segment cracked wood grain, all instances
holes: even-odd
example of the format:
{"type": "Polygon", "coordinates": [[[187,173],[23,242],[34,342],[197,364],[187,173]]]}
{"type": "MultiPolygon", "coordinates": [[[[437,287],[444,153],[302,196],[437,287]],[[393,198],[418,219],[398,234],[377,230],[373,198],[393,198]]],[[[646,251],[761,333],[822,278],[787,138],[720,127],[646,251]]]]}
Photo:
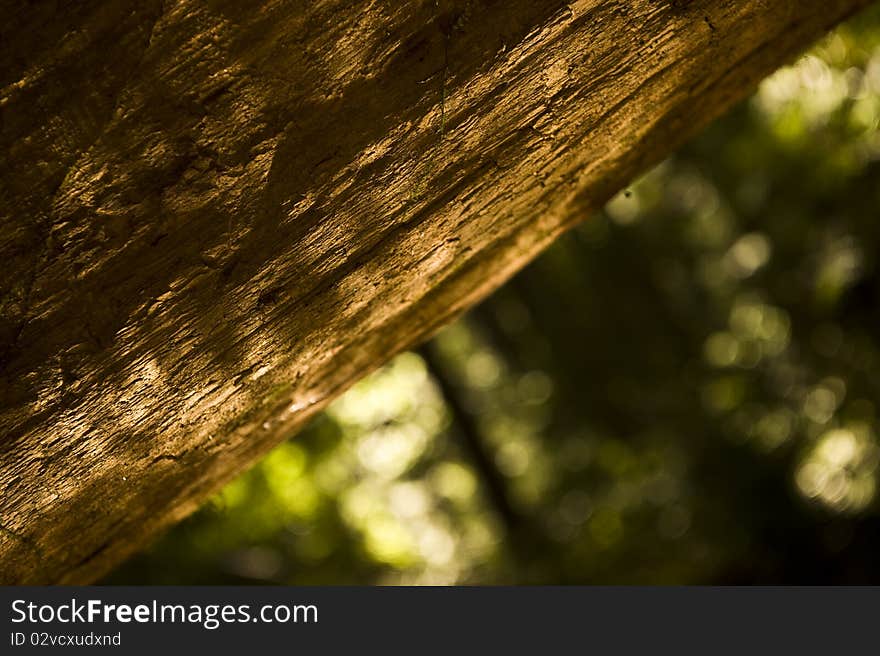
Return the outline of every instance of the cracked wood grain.
{"type": "Polygon", "coordinates": [[[0,583],[80,583],[95,580],[296,429],[347,386],[398,351],[416,343],[493,290],[562,232],[756,86],[759,80],[868,0],[793,1],[537,0],[288,1],[192,0],[84,0],[60,11],[53,2],[3,5],[0,54],[0,388],[0,583]]]}

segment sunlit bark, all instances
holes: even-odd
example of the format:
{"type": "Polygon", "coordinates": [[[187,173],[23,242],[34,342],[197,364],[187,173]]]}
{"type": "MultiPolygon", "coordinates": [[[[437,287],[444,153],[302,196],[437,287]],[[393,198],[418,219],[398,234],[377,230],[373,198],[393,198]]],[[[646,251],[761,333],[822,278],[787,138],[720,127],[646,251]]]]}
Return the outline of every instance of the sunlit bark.
{"type": "Polygon", "coordinates": [[[0,194],[0,583],[86,582],[95,579],[284,438],[365,372],[418,341],[486,295],[572,224],[752,89],[755,83],[867,1],[665,0],[340,2],[140,1],[91,0],[57,12],[52,3],[6,4],[0,29],[2,140],[0,194]]]}

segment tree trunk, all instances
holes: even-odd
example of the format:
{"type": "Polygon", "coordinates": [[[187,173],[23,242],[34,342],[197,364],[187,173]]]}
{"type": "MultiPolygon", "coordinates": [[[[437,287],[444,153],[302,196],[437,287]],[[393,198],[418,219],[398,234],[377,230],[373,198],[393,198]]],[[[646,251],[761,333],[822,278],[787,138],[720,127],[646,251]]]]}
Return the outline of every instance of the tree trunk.
{"type": "Polygon", "coordinates": [[[365,372],[420,340],[493,290],[571,225],[602,205],[611,194],[755,87],[755,83],[868,0],[580,0],[432,0],[392,1],[85,0],[56,9],[54,2],[4,4],[0,32],[2,133],[0,199],[0,583],[91,582],[283,439],[365,372]]]}

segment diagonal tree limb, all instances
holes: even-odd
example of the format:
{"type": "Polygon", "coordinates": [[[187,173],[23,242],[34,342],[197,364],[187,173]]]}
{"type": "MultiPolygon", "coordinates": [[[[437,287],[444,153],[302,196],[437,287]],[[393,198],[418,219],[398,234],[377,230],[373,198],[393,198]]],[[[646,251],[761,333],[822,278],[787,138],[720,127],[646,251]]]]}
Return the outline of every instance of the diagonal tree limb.
{"type": "Polygon", "coordinates": [[[0,583],[76,583],[92,581],[200,503],[207,495],[294,431],[348,385],[401,349],[418,342],[497,287],[569,226],[587,216],[625,184],[752,90],[759,80],[868,1],[720,0],[524,0],[365,2],[85,0],[67,12],[53,12],[50,3],[3,4],[0,43],[0,373],[0,583]]]}

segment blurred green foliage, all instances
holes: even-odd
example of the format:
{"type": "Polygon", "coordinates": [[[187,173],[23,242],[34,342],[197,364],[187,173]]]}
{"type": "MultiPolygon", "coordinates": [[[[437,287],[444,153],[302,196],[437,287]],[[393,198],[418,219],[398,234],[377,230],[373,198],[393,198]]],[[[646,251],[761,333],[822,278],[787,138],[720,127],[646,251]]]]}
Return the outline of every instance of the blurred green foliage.
{"type": "Polygon", "coordinates": [[[801,59],[767,79],[751,99],[610,202],[604,212],[583,222],[513,281],[418,352],[405,353],[349,391],[298,437],[284,444],[191,517],[107,579],[115,583],[770,583],[880,583],[880,514],[877,501],[880,364],[880,11],[874,10],[837,30],[801,59]]]}

